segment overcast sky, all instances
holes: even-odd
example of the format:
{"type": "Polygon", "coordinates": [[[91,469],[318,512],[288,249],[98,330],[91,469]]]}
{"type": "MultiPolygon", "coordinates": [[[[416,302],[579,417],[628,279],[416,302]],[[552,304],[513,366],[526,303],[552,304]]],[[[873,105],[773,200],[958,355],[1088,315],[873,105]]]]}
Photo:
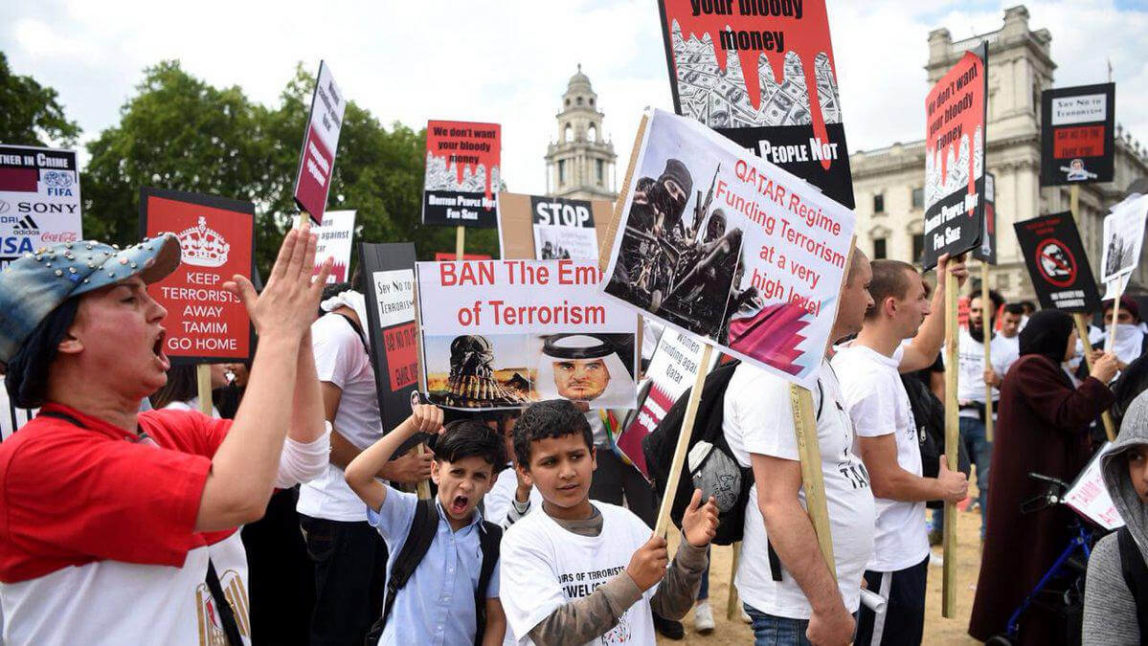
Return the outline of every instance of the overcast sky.
{"type": "MultiPolygon", "coordinates": [[[[186,71],[216,86],[239,85],[251,99],[273,105],[300,61],[313,72],[321,59],[327,60],[345,96],[371,111],[386,125],[396,120],[417,129],[431,119],[490,121],[503,125],[503,177],[513,192],[538,193],[545,191],[544,151],[558,133],[554,118],[567,83],[579,62],[590,77],[605,115],[604,129],[619,153],[619,181],[643,107],[672,108],[656,0],[503,0],[470,3],[456,0],[355,2],[341,0],[257,2],[213,0],[177,4],[126,0],[39,0],[35,2],[5,1],[0,8],[0,45],[15,72],[56,88],[69,116],[81,123],[86,141],[118,121],[118,112],[142,78],[142,69],[163,59],[179,59],[186,71]]],[[[885,0],[829,0],[829,15],[849,149],[853,151],[923,139],[927,33],[945,26],[956,40],[1000,28],[1008,2],[885,0]]],[[[1117,119],[1148,144],[1148,72],[1148,1],[1075,0],[1055,2],[1028,2],[1030,28],[1051,30],[1056,87],[1106,81],[1109,58],[1117,85],[1117,119]]]]}

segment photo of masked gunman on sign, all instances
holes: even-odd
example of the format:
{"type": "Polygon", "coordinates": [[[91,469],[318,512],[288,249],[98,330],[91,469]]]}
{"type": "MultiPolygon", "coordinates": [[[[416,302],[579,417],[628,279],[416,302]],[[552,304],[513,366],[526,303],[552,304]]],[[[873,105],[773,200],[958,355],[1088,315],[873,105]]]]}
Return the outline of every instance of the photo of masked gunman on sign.
{"type": "Polygon", "coordinates": [[[710,211],[719,165],[706,195],[698,191],[694,209],[688,222],[683,217],[693,186],[693,176],[680,160],[670,157],[657,180],[647,177],[638,180],[623,239],[622,251],[606,291],[686,328],[711,337],[725,338],[727,305],[732,311],[755,299],[755,288],[730,293],[739,271],[742,236],[741,228],[727,229],[727,220],[721,208],[710,211]]]}
{"type": "Polygon", "coordinates": [[[636,387],[634,378],[627,366],[633,366],[633,336],[621,334],[557,334],[545,338],[537,370],[537,391],[542,400],[562,398],[594,408],[626,407],[632,404],[636,387]]]}

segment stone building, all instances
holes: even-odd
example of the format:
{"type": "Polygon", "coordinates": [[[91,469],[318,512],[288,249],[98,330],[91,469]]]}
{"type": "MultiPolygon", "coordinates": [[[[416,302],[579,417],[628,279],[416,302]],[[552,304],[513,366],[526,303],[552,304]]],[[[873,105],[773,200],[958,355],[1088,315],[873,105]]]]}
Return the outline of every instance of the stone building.
{"type": "Polygon", "coordinates": [[[565,198],[614,200],[617,195],[615,170],[616,156],[612,142],[606,138],[602,130],[603,113],[598,109],[597,94],[593,91],[589,78],[582,73],[580,63],[577,72],[570,79],[563,100],[562,109],[556,116],[558,127],[558,140],[549,144],[545,158],[547,167],[547,194],[565,198]]]}
{"type": "MultiPolygon", "coordinates": [[[[1069,209],[1069,186],[1041,188],[1039,184],[1040,166],[1040,99],[1042,90],[1052,88],[1056,66],[1051,56],[1051,34],[1047,29],[1029,30],[1029,13],[1023,5],[1006,9],[1002,29],[955,42],[944,27],[930,32],[926,91],[968,50],[985,40],[989,45],[986,167],[996,178],[998,265],[990,270],[989,284],[1011,298],[1034,296],[1012,223],[1069,209]]],[[[924,243],[923,228],[925,144],[922,140],[869,151],[858,151],[850,156],[858,221],[858,245],[874,258],[920,259],[924,243]]],[[[1134,179],[1148,175],[1144,149],[1118,124],[1116,132],[1115,182],[1080,186],[1078,223],[1094,274],[1098,277],[1101,254],[1102,219],[1110,206],[1121,200],[1125,189],[1134,179]]],[[[1148,264],[1142,259],[1129,290],[1148,286],[1148,264]]],[[[980,268],[973,267],[973,276],[979,276],[980,268]]]]}

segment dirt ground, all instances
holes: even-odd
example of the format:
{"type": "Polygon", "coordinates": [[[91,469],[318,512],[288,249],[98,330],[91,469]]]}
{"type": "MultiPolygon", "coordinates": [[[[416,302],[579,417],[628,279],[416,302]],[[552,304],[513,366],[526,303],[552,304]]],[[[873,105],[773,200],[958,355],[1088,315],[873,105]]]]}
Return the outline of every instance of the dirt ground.
{"type": "MultiPolygon", "coordinates": [[[[923,643],[932,646],[967,646],[981,643],[967,635],[967,627],[975,594],[976,581],[980,565],[980,511],[960,511],[958,515],[958,572],[956,613],[954,618],[946,619],[941,616],[942,582],[943,574],[941,564],[942,549],[938,546],[933,548],[933,563],[929,566],[924,638],[923,643]]],[[[701,635],[693,630],[693,611],[684,620],[686,634],[685,641],[673,641],[659,637],[658,644],[664,646],[683,643],[718,646],[753,644],[753,634],[736,613],[732,621],[726,618],[727,603],[732,575],[731,570],[732,548],[727,546],[714,546],[711,556],[712,560],[710,576],[710,601],[715,617],[716,629],[708,635],[701,635]]],[[[676,544],[677,537],[673,536],[670,543],[676,544]]],[[[970,494],[974,495],[974,487],[970,487],[970,494]]]]}

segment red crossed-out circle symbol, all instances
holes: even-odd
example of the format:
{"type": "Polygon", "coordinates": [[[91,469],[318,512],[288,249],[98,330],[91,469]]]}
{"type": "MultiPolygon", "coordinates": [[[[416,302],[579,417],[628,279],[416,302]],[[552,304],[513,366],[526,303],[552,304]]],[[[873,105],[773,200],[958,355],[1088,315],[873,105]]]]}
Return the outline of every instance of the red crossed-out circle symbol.
{"type": "Polygon", "coordinates": [[[1077,277],[1077,263],[1069,248],[1062,242],[1054,238],[1050,238],[1041,242],[1036,249],[1036,264],[1041,275],[1048,283],[1056,287],[1065,288],[1072,286],[1075,282],[1077,277]]]}

